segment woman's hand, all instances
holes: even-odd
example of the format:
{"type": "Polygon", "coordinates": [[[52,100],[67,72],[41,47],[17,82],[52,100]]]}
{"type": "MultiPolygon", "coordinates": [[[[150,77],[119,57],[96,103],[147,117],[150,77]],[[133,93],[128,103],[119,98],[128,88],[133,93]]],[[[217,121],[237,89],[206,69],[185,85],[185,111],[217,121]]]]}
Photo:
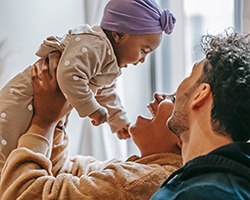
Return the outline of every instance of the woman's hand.
{"type": "Polygon", "coordinates": [[[127,125],[118,131],[116,133],[119,139],[127,139],[131,137],[131,136],[128,129],[129,129],[130,125],[131,124],[127,124],[127,125]]]}
{"type": "Polygon", "coordinates": [[[58,57],[53,64],[53,72],[50,77],[49,72],[48,62],[44,59],[39,60],[39,62],[43,62],[43,66],[41,74],[40,73],[38,77],[38,72],[36,66],[32,69],[32,82],[34,89],[34,114],[29,130],[33,132],[33,133],[37,133],[46,137],[49,138],[51,137],[51,131],[53,131],[58,121],[72,109],[72,107],[66,99],[62,93],[57,83],[56,76],[56,71],[59,60],[60,54],[58,54],[58,57]]]}

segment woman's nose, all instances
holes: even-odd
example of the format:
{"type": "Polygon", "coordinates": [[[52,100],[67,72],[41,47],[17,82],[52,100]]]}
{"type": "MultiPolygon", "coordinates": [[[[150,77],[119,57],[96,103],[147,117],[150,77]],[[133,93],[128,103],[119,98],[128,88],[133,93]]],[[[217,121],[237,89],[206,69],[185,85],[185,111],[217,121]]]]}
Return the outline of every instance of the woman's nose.
{"type": "Polygon", "coordinates": [[[154,97],[158,103],[159,103],[164,100],[166,99],[166,95],[164,94],[160,94],[156,93],[155,92],[154,97]]]}

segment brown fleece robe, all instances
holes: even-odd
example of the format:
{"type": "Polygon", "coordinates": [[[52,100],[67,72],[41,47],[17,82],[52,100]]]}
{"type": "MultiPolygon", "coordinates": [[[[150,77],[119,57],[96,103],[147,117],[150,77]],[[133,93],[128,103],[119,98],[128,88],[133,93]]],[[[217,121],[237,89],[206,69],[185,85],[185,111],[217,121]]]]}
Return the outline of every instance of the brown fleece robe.
{"type": "Polygon", "coordinates": [[[122,199],[126,200],[133,199],[149,199],[155,193],[170,174],[182,166],[182,160],[180,155],[169,153],[163,153],[155,154],[141,158],[137,156],[133,156],[125,161],[118,159],[114,159],[107,161],[98,161],[94,158],[89,156],[77,156],[71,159],[68,158],[67,153],[68,136],[58,129],[54,136],[53,146],[51,156],[51,160],[45,156],[50,154],[50,145],[47,139],[39,135],[30,133],[25,134],[19,139],[18,148],[11,153],[4,167],[1,175],[0,192],[0,200],[6,200],[23,199],[27,200],[44,199],[48,200],[53,199],[77,200],[78,199],[103,199],[101,200],[122,199]]]}

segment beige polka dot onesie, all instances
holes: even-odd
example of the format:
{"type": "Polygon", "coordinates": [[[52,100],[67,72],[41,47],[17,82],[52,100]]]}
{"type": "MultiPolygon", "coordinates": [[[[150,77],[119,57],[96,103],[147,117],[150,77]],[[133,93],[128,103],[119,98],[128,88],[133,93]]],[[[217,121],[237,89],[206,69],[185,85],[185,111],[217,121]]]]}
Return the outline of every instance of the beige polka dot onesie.
{"type": "MultiPolygon", "coordinates": [[[[115,91],[116,81],[117,77],[121,75],[121,70],[118,65],[112,46],[102,29],[98,26],[90,27],[89,24],[71,30],[62,37],[52,36],[47,38],[41,45],[36,55],[40,57],[49,57],[50,61],[50,72],[52,69],[54,51],[58,50],[62,53],[57,70],[57,76],[58,84],[68,100],[77,111],[80,117],[85,117],[91,114],[101,106],[107,108],[109,115],[108,122],[111,128],[112,132],[116,132],[129,123],[119,97],[115,91]]],[[[31,81],[31,65],[6,84],[0,92],[0,173],[7,157],[12,150],[17,147],[18,138],[26,131],[28,127],[33,114],[33,89],[31,81]]]]}

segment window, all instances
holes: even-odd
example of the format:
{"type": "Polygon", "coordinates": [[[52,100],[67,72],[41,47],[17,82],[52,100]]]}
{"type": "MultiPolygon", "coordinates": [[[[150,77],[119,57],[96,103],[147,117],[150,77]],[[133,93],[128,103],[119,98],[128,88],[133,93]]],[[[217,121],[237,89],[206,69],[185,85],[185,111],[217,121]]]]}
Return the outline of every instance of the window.
{"type": "Polygon", "coordinates": [[[240,31],[241,25],[241,0],[177,0],[179,1],[171,0],[161,0],[160,2],[162,9],[169,9],[177,19],[176,26],[173,33],[169,36],[164,34],[163,42],[159,49],[156,52],[154,56],[155,61],[155,65],[153,68],[153,74],[151,75],[153,83],[152,86],[154,91],[170,92],[174,92],[182,79],[191,72],[191,69],[194,63],[205,57],[200,50],[199,44],[202,35],[207,33],[216,34],[222,33],[227,27],[233,27],[240,31]]]}
{"type": "Polygon", "coordinates": [[[199,46],[201,35],[208,33],[214,34],[218,34],[228,27],[234,27],[234,0],[212,0],[208,1],[200,0],[184,0],[184,11],[186,18],[186,25],[185,30],[186,28],[185,40],[186,62],[187,64],[185,69],[186,75],[189,74],[194,63],[202,59],[204,56],[201,52],[199,46]]]}

